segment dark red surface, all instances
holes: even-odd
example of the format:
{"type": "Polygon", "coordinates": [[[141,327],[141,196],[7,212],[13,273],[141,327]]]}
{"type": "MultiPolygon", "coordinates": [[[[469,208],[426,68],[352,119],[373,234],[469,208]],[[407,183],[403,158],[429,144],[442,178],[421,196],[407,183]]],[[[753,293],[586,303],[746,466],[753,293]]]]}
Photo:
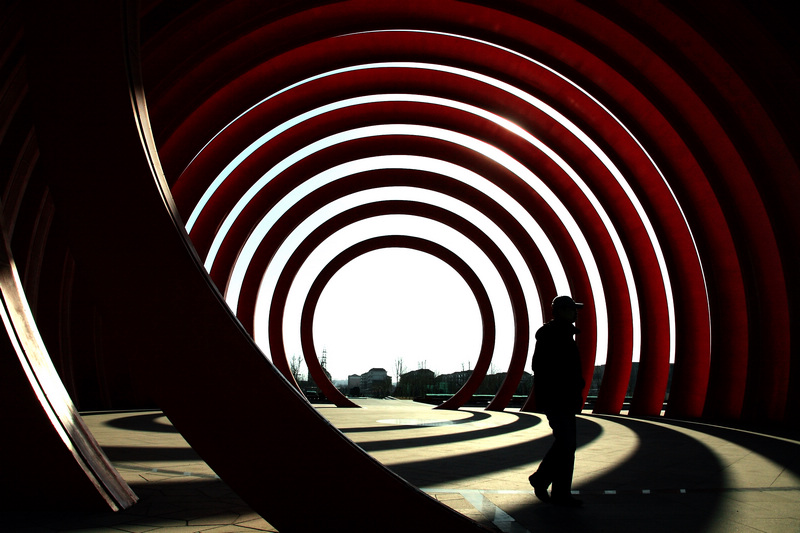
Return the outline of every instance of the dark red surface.
{"type": "MultiPolygon", "coordinates": [[[[722,89],[722,99],[753,99],[738,81],[728,88],[729,69],[710,46],[675,46],[667,52],[652,45],[656,38],[645,31],[625,34],[612,20],[584,5],[570,4],[557,8],[538,2],[529,12],[548,11],[574,32],[582,32],[603,43],[609,53],[604,55],[569,42],[570,31],[536,33],[533,41],[522,32],[536,26],[531,22],[494,11],[485,20],[473,18],[485,8],[448,3],[446,22],[438,5],[387,3],[374,17],[406,17],[436,21],[437,29],[472,34],[487,20],[503,26],[506,43],[519,43],[538,58],[551,57],[633,128],[665,171],[668,189],[640,148],[594,102],[561,79],[499,49],[450,37],[376,33],[298,42],[248,69],[244,68],[234,84],[216,84],[215,96],[207,100],[208,117],[221,111],[220,104],[236,102],[241,112],[262,76],[258,69],[287,73],[292,82],[333,67],[392,58],[462,64],[545,95],[587,131],[597,133],[643,201],[664,249],[676,304],[676,355],[671,412],[679,416],[699,416],[708,397],[709,410],[736,416],[743,401],[748,360],[754,372],[749,389],[752,402],[773,402],[784,395],[788,365],[787,309],[781,276],[764,275],[770,268],[782,273],[775,245],[752,234],[768,226],[758,202],[740,214],[745,205],[730,200],[733,195],[757,199],[749,169],[739,166],[743,138],[749,135],[741,123],[721,129],[705,92],[697,93],[698,83],[711,83],[722,89]],[[777,335],[766,334],[761,319],[746,319],[754,305],[778,314],[767,319],[782,331],[777,335]],[[747,323],[761,332],[768,355],[748,356],[755,349],[747,323]],[[718,64],[718,71],[693,71],[686,66],[688,62],[718,64]],[[740,265],[748,268],[756,261],[753,281],[746,286],[740,265]],[[337,47],[336,61],[321,64],[333,47],[337,47]],[[676,196],[682,203],[683,211],[677,209],[676,196]],[[754,247],[758,253],[741,255],[754,247]],[[694,230],[688,234],[685,219],[694,230]]],[[[643,315],[643,350],[634,409],[641,414],[659,413],[667,378],[666,307],[652,258],[646,252],[634,212],[626,217],[617,202],[603,194],[612,182],[606,177],[594,187],[621,231],[630,232],[626,245],[634,262],[643,315]]],[[[469,81],[452,82],[452,76],[422,72],[417,76],[394,77],[393,82],[470,102],[483,101],[482,107],[501,109],[524,123],[527,108],[513,99],[489,99],[494,89],[478,89],[469,81]]],[[[630,367],[626,350],[616,351],[615,343],[625,342],[619,331],[612,331],[607,370],[597,407],[603,412],[615,412],[621,407],[630,367]]],[[[703,43],[696,31],[666,9],[624,6],[650,23],[658,34],[681,36],[689,42],[703,43]]],[[[347,96],[348,86],[370,91],[362,73],[353,75],[355,85],[318,79],[313,95],[308,92],[294,102],[313,107],[315,97],[330,100],[347,96]]],[[[727,108],[753,124],[770,126],[756,106],[727,108]]],[[[778,178],[791,189],[798,173],[793,163],[782,156],[783,172],[778,178]]],[[[577,152],[581,145],[562,133],[550,137],[551,144],[577,152]]],[[[624,302],[608,313],[613,321],[628,323],[624,302]]],[[[363,5],[353,2],[347,24],[359,25],[363,5]]],[[[196,115],[182,129],[195,136],[203,115],[196,115]]],[[[286,28],[302,22],[303,13],[274,23],[286,28]]],[[[166,158],[179,138],[172,133],[164,146],[166,158]]],[[[628,296],[618,289],[606,292],[610,301],[628,296]]],[[[218,49],[221,57],[234,53],[237,44],[218,49]]],[[[166,83],[158,90],[180,92],[179,86],[166,83]]],[[[536,122],[534,131],[545,134],[554,131],[536,122]]],[[[328,6],[315,11],[336,17],[336,10],[328,6]]],[[[266,34],[254,29],[247,42],[266,34]]],[[[376,74],[376,88],[385,79],[376,74]]],[[[288,104],[286,115],[296,114],[288,104]]]]}
{"type": "MultiPolygon", "coordinates": [[[[243,0],[173,4],[151,0],[141,6],[141,51],[122,29],[137,20],[130,5],[26,4],[27,20],[16,3],[5,9],[0,53],[4,92],[1,131],[4,221],[14,261],[25,264],[23,286],[44,337],[60,341],[48,347],[71,387],[111,408],[137,404],[146,387],[204,459],[252,505],[283,529],[319,526],[289,521],[292,502],[258,488],[235,460],[222,455],[216,435],[232,433],[260,415],[266,425],[294,435],[299,416],[315,438],[322,433],[343,466],[364,465],[365,475],[413,500],[421,512],[455,519],[367,459],[339,434],[332,433],[249,340],[257,284],[276,242],[265,242],[247,272],[238,321],[231,316],[182,235],[182,223],[209,184],[229,160],[271,127],[320,105],[362,95],[403,92],[449,98],[496,113],[536,136],[573,168],[605,209],[629,258],[641,309],[642,353],[633,354],[631,302],[621,260],[594,206],[553,161],[495,123],[443,105],[389,102],[358,106],[325,114],[284,133],[245,161],[213,198],[191,232],[193,247],[204,258],[221,220],[254,180],[283,157],[329,134],[372,124],[403,122],[451,129],[495,145],[530,169],[557,195],[585,235],[601,275],[610,324],[607,363],[595,410],[615,414],[623,406],[633,357],[641,358],[631,406],[635,414],[658,415],[667,389],[670,351],[676,354],[666,413],[670,416],[794,422],[800,419],[800,352],[797,348],[800,290],[798,125],[800,81],[795,32],[787,32],[778,4],[713,0],[700,3],[544,0],[511,3],[403,0],[268,4],[243,0]],[[562,125],[522,99],[476,79],[420,68],[380,68],[327,76],[295,87],[257,106],[262,99],[297,82],[339,68],[384,61],[418,61],[464,69],[496,79],[535,96],[577,125],[613,161],[651,222],[671,280],[671,294],[665,293],[654,248],[641,217],[598,156],[562,125]],[[669,346],[667,297],[675,303],[675,345],[669,346]],[[86,368],[95,369],[98,391],[86,393],[86,368]],[[51,287],[59,288],[63,307],[53,310],[51,287]],[[190,391],[205,388],[222,394],[196,399],[190,391]],[[82,291],[73,309],[66,302],[72,289],[82,291]],[[238,364],[221,363],[219,353],[232,354],[238,364]],[[165,173],[159,191],[159,157],[165,173]]],[[[331,165],[370,155],[405,153],[439,158],[468,167],[502,187],[525,207],[553,242],[576,297],[589,303],[582,314],[581,353],[594,354],[597,327],[586,269],[565,226],[550,206],[524,184],[477,152],[429,139],[385,136],[338,145],[295,164],[250,204],[224,243],[210,278],[223,292],[241,244],[265,211],[295,185],[331,165]]],[[[424,187],[461,198],[499,224],[529,262],[544,306],[556,292],[543,259],[530,241],[492,201],[436,176],[426,176],[424,187]]],[[[283,479],[274,459],[308,462],[312,454],[300,447],[256,458],[257,449],[241,450],[240,457],[253,459],[246,472],[270,472],[292,495],[292,479],[283,479]]],[[[301,219],[336,197],[374,186],[358,175],[291,212],[301,219]]],[[[319,512],[327,517],[372,500],[372,494],[336,494],[339,507],[319,512]]],[[[528,354],[518,352],[495,408],[500,408],[528,354]]],[[[388,172],[373,173],[385,182],[422,184],[419,177],[388,172]]],[[[286,234],[299,220],[281,220],[273,237],[286,234]]],[[[390,201],[371,206],[374,215],[399,208],[390,201]]],[[[311,465],[323,480],[338,466],[311,465]]],[[[444,223],[459,224],[454,215],[444,215],[444,223]]],[[[595,361],[584,358],[587,377],[595,361]]]]}
{"type": "Polygon", "coordinates": [[[262,355],[209,282],[174,214],[168,190],[156,167],[142,108],[131,108],[132,96],[136,97],[135,72],[126,71],[120,4],[104,3],[105,9],[54,4],[37,22],[43,26],[37,36],[50,51],[46,70],[38,54],[31,57],[36,103],[53,120],[39,130],[41,146],[59,166],[59,179],[52,180],[53,192],[64,212],[77,262],[91,273],[106,324],[118,334],[109,347],[110,353],[132,354],[138,383],[147,388],[181,434],[218,475],[257,512],[281,530],[315,531],[329,529],[332,524],[346,524],[355,514],[369,523],[380,523],[397,505],[415,510],[381,526],[389,531],[413,531],[421,521],[437,530],[483,530],[477,524],[422,493],[372,459],[320,416],[262,355]],[[325,493],[310,514],[307,499],[298,497],[309,485],[305,476],[297,476],[297,463],[315,474],[314,490],[325,493]],[[88,27],[61,26],[65,10],[84,16],[82,23],[103,21],[104,32],[90,32],[88,27]],[[341,480],[356,470],[364,483],[343,492],[337,488],[341,480]],[[89,77],[80,75],[115,57],[114,66],[89,77]],[[247,438],[227,439],[223,446],[219,435],[244,434],[247,438]],[[87,144],[98,148],[89,158],[81,148],[87,144]],[[98,149],[111,141],[114,149],[98,149]],[[43,73],[50,74],[49,83],[44,83],[43,73]],[[75,31],[81,40],[68,39],[75,31]]]}

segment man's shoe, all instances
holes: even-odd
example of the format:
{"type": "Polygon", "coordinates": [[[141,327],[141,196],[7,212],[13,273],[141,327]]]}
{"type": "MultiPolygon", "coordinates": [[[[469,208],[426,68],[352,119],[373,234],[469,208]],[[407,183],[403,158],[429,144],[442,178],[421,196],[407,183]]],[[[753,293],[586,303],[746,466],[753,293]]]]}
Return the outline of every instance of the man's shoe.
{"type": "Polygon", "coordinates": [[[551,498],[547,491],[548,483],[540,479],[537,472],[535,472],[529,476],[529,482],[533,488],[536,496],[540,501],[544,502],[548,502],[551,498]]]}
{"type": "Polygon", "coordinates": [[[574,508],[581,507],[583,504],[582,500],[576,498],[570,495],[560,496],[553,496],[549,499],[551,503],[557,506],[569,507],[574,508]]]}

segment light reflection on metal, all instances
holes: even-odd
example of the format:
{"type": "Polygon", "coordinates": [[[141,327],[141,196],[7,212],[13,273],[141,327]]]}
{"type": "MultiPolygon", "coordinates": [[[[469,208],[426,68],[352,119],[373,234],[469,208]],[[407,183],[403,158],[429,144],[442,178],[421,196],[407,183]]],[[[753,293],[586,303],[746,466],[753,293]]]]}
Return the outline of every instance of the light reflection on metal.
{"type": "MultiPolygon", "coordinates": [[[[67,476],[78,492],[87,492],[89,487],[93,487],[98,501],[103,501],[113,510],[126,509],[139,500],[130,488],[111,464],[86,426],[66,390],[46,349],[30,310],[5,233],[5,228],[0,225],[0,317],[6,338],[27,381],[28,388],[12,383],[12,375],[4,375],[3,379],[10,380],[3,385],[9,389],[29,390],[36,399],[34,408],[28,408],[29,397],[14,397],[15,405],[6,405],[13,409],[29,409],[32,416],[43,417],[47,422],[37,421],[36,428],[42,423],[49,424],[74,463],[53,465],[51,474],[67,476]]],[[[60,449],[52,449],[52,440],[38,443],[41,452],[60,457],[60,449]]],[[[4,471],[5,483],[19,482],[15,477],[16,472],[4,471]]],[[[27,468],[25,474],[32,477],[36,475],[37,469],[27,468]]],[[[21,439],[18,435],[5,434],[4,439],[21,439]]]]}

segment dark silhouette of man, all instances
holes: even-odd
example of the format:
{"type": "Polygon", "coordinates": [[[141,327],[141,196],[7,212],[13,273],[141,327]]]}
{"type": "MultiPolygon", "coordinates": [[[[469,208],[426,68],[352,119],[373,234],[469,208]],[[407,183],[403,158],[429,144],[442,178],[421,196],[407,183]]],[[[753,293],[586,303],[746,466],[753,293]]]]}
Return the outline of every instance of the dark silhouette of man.
{"type": "Polygon", "coordinates": [[[578,348],[574,337],[579,331],[574,324],[577,319],[577,310],[584,305],[576,302],[569,296],[557,296],[552,303],[552,320],[543,325],[536,333],[536,343],[533,357],[534,389],[536,409],[546,414],[549,424],[553,431],[554,441],[537,470],[528,478],[539,500],[563,506],[578,507],[583,503],[572,496],[571,492],[576,446],[576,414],[582,410],[584,382],[578,348]],[[547,490],[552,483],[551,495],[547,490]]]}

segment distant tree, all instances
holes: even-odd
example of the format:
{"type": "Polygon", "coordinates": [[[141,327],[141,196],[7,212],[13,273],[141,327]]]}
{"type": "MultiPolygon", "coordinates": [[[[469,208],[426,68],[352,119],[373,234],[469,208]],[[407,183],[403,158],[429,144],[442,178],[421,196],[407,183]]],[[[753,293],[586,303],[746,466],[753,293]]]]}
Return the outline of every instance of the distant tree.
{"type": "Polygon", "coordinates": [[[290,370],[295,379],[298,383],[302,381],[302,377],[300,373],[303,363],[303,359],[297,355],[293,355],[290,360],[290,370]]]}
{"type": "Polygon", "coordinates": [[[400,376],[406,372],[406,368],[402,357],[397,357],[395,360],[395,370],[396,384],[399,384],[400,376]]]}

